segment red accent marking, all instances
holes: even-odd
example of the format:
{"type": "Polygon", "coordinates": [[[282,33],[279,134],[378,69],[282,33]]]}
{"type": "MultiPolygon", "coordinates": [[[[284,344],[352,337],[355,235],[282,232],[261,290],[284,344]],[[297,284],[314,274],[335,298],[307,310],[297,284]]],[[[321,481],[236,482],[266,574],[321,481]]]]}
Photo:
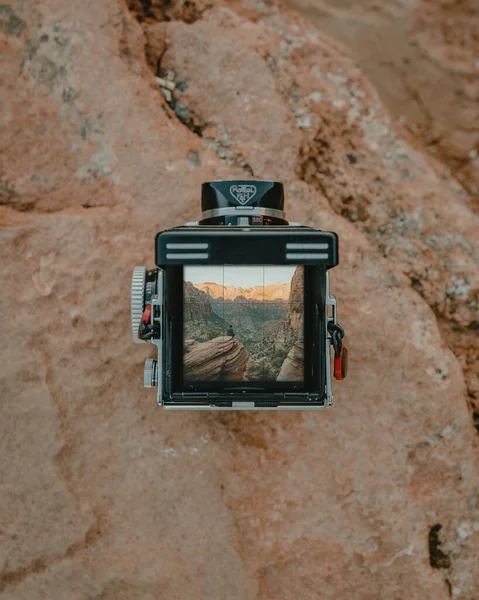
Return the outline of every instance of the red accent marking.
{"type": "Polygon", "coordinates": [[[334,377],[338,380],[344,380],[347,374],[348,358],[347,350],[343,343],[341,347],[340,354],[338,357],[334,356],[334,377]]]}
{"type": "MultiPolygon", "coordinates": [[[[143,314],[140,321],[140,325],[144,323],[149,323],[151,318],[151,305],[147,305],[143,314]]],[[[139,331],[138,332],[138,339],[141,339],[139,331]]]]}

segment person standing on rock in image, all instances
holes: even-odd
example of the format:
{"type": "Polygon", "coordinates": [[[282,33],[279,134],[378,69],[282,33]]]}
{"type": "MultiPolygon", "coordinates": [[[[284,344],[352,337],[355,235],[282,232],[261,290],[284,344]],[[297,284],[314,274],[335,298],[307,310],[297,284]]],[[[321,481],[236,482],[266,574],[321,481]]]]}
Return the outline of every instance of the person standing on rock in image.
{"type": "Polygon", "coordinates": [[[227,336],[230,336],[234,338],[235,336],[233,328],[231,324],[229,324],[227,331],[227,336]]]}

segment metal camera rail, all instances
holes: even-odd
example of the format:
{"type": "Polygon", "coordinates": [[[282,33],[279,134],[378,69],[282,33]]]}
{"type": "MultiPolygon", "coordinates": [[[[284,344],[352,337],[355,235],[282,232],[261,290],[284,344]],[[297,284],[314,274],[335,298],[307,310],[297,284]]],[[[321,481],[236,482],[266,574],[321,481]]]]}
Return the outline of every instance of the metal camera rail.
{"type": "Polygon", "coordinates": [[[330,294],[329,269],[338,265],[338,242],[336,234],[287,222],[284,211],[283,185],[277,182],[244,180],[207,182],[202,186],[202,219],[157,233],[155,248],[156,268],[134,267],[131,297],[131,320],[133,340],[138,343],[149,341],[157,347],[158,359],[146,359],[144,370],[144,387],[157,387],[157,403],[168,409],[265,410],[324,409],[333,404],[332,375],[341,381],[347,374],[347,351],[343,343],[344,331],[337,321],[336,299],[330,294]],[[244,288],[237,284],[245,281],[252,283],[244,288]]]}

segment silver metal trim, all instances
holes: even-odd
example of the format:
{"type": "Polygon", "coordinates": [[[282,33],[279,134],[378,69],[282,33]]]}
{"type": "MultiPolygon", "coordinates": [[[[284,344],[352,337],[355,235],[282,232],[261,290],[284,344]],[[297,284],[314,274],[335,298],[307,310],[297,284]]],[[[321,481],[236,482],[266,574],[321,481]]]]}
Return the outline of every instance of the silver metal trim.
{"type": "Polygon", "coordinates": [[[308,405],[266,407],[250,407],[246,406],[242,407],[237,406],[227,407],[223,407],[204,405],[170,405],[168,404],[163,406],[165,410],[252,410],[256,411],[265,410],[276,410],[274,411],[283,410],[324,410],[331,405],[318,406],[308,405]]]}
{"type": "Polygon", "coordinates": [[[229,207],[207,210],[202,213],[202,219],[207,219],[222,216],[267,216],[280,219],[285,220],[285,212],[280,210],[261,207],[247,207],[240,206],[236,207],[229,207]]]}
{"type": "Polygon", "coordinates": [[[131,288],[131,302],[130,306],[131,308],[130,312],[132,332],[132,336],[135,343],[145,343],[145,341],[138,338],[138,331],[142,315],[143,315],[143,308],[145,293],[145,285],[147,268],[143,266],[136,266],[133,270],[131,288]]]}
{"type": "Polygon", "coordinates": [[[313,259],[325,259],[329,258],[329,254],[327,253],[286,253],[286,259],[289,260],[313,259]]]}
{"type": "Polygon", "coordinates": [[[232,401],[232,407],[230,408],[243,409],[254,409],[255,407],[255,402],[253,401],[232,401]]]}
{"type": "Polygon", "coordinates": [[[329,243],[286,243],[287,250],[329,250],[329,243]]]}
{"type": "Polygon", "coordinates": [[[166,258],[167,260],[176,259],[186,260],[189,259],[208,259],[210,254],[206,253],[168,253],[166,254],[166,258]]]}
{"type": "Polygon", "coordinates": [[[160,316],[160,330],[161,334],[160,338],[154,338],[151,340],[152,344],[157,346],[158,352],[158,356],[156,373],[157,379],[157,403],[160,407],[163,402],[164,380],[164,356],[165,334],[164,330],[165,324],[165,290],[164,273],[162,269],[159,269],[157,279],[157,294],[152,297],[151,302],[152,310],[151,314],[152,321],[155,311],[155,307],[159,308],[160,316]]]}
{"type": "MultiPolygon", "coordinates": [[[[327,407],[330,408],[334,402],[334,398],[332,390],[331,358],[332,339],[326,330],[325,342],[326,364],[326,393],[327,407]]],[[[329,322],[337,323],[337,308],[335,296],[330,295],[330,288],[329,273],[326,273],[326,295],[325,318],[326,328],[329,322]],[[329,306],[332,306],[332,316],[329,315],[329,306]]]]}
{"type": "Polygon", "coordinates": [[[153,359],[146,359],[144,367],[144,387],[147,388],[155,387],[157,384],[157,361],[153,359]]]}
{"type": "Polygon", "coordinates": [[[166,249],[170,249],[173,250],[177,249],[182,250],[196,250],[207,249],[210,245],[207,243],[166,243],[166,249]]]}

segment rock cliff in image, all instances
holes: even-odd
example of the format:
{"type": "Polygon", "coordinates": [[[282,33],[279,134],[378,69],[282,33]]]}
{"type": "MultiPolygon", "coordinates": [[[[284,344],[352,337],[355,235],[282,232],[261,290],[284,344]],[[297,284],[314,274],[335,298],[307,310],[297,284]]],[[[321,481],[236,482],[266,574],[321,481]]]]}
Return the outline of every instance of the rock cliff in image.
{"type": "Polygon", "coordinates": [[[304,377],[304,341],[298,341],[293,346],[282,365],[276,381],[303,381],[304,377]]]}
{"type": "Polygon", "coordinates": [[[184,282],[184,318],[187,320],[194,320],[196,321],[212,314],[212,308],[207,295],[199,290],[190,282],[184,282]]]}
{"type": "Polygon", "coordinates": [[[287,347],[289,352],[290,345],[300,338],[304,337],[304,271],[303,267],[297,267],[291,282],[291,287],[286,310],[274,339],[274,345],[275,349],[287,347]]]}
{"type": "MultiPolygon", "coordinates": [[[[478,353],[479,226],[474,203],[477,159],[477,46],[474,35],[476,2],[318,0],[345,37],[368,42],[369,55],[340,44],[325,31],[274,0],[98,1],[25,0],[0,5],[1,84],[0,215],[2,258],[0,377],[1,500],[0,505],[0,600],[190,600],[407,600],[479,598],[478,353]],[[236,177],[284,181],[288,219],[338,234],[340,263],[330,274],[350,357],[348,379],[335,384],[332,411],[170,412],[157,408],[155,391],[143,389],[143,362],[156,354],[151,344],[135,345],[130,334],[129,295],[133,265],[154,266],[154,242],[157,232],[199,218],[201,182],[236,177]],[[405,88],[421,121],[414,133],[415,115],[397,113],[390,100],[405,88]],[[398,28],[415,43],[405,57],[391,56],[398,28]],[[360,66],[394,73],[378,92],[374,77],[360,66]]],[[[287,358],[277,349],[278,371],[287,358]]]]}
{"type": "Polygon", "coordinates": [[[193,340],[185,340],[184,374],[186,381],[241,381],[245,379],[244,375],[249,354],[238,340],[229,336],[221,336],[204,343],[199,343],[193,340]]]}
{"type": "Polygon", "coordinates": [[[184,339],[193,338],[197,341],[203,342],[225,334],[227,330],[227,325],[223,317],[223,313],[219,315],[213,311],[207,294],[198,289],[190,282],[184,282],[184,339]]]}

